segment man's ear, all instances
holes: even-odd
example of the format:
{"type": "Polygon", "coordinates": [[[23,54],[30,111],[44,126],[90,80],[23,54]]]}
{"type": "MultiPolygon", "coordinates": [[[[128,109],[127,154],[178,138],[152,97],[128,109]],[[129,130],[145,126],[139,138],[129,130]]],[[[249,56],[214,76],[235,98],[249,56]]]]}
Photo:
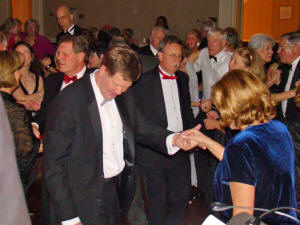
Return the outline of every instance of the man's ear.
{"type": "Polygon", "coordinates": [[[75,22],[74,21],[74,14],[70,14],[70,17],[71,21],[75,22]]]}
{"type": "Polygon", "coordinates": [[[157,54],[159,61],[162,61],[163,54],[160,50],[157,54]]]}

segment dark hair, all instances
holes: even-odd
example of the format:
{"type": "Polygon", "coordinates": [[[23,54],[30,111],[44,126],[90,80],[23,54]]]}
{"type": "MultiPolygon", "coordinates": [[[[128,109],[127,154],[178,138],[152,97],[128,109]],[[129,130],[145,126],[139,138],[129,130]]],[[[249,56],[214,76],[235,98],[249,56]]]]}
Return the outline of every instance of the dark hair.
{"type": "Polygon", "coordinates": [[[133,36],[133,30],[131,28],[127,28],[123,30],[123,35],[127,35],[130,40],[133,36]]]}
{"type": "Polygon", "coordinates": [[[42,66],[40,62],[36,57],[34,52],[32,46],[26,42],[22,41],[19,42],[18,42],[14,45],[13,49],[15,52],[17,47],[22,45],[29,49],[30,52],[32,56],[32,59],[29,70],[33,73],[37,75],[41,75],[43,74],[42,70],[42,66]]]}
{"type": "Polygon", "coordinates": [[[21,21],[19,19],[10,17],[8,18],[7,18],[4,24],[3,23],[1,27],[2,29],[2,30],[6,35],[9,34],[9,30],[15,26],[18,25],[20,26],[21,25],[21,21]]]}
{"type": "Polygon", "coordinates": [[[137,81],[140,77],[141,75],[141,63],[139,55],[133,50],[130,47],[126,46],[120,46],[116,45],[109,48],[104,55],[103,59],[102,60],[101,65],[105,66],[110,76],[113,76],[118,72],[122,73],[124,80],[130,81],[133,82],[137,81]]]}
{"type": "Polygon", "coordinates": [[[103,30],[99,30],[97,38],[97,40],[102,41],[104,41],[107,45],[107,47],[112,39],[111,35],[105,31],[103,30]]]}
{"type": "Polygon", "coordinates": [[[226,32],[227,36],[226,40],[227,46],[231,48],[232,49],[237,49],[239,47],[240,43],[239,36],[238,38],[238,33],[236,29],[232,27],[227,27],[223,30],[226,32]]]}
{"type": "Polygon", "coordinates": [[[183,44],[182,40],[177,37],[178,36],[173,35],[169,35],[167,36],[159,42],[159,51],[162,51],[165,47],[167,44],[171,44],[175,43],[181,46],[183,46],[183,44]]]}
{"type": "Polygon", "coordinates": [[[104,41],[97,40],[93,41],[89,46],[89,50],[91,54],[92,52],[96,53],[98,57],[106,52],[106,51],[108,47],[107,45],[104,41]]]}
{"type": "Polygon", "coordinates": [[[25,31],[27,34],[27,28],[30,23],[34,23],[36,27],[36,33],[39,33],[40,27],[40,25],[38,21],[34,19],[30,19],[26,21],[24,25],[25,31]]]}
{"type": "Polygon", "coordinates": [[[85,54],[85,58],[84,59],[86,65],[88,63],[89,53],[89,44],[87,38],[83,35],[76,36],[72,36],[68,35],[69,36],[64,36],[60,39],[59,44],[59,45],[64,42],[71,42],[72,44],[72,48],[73,52],[77,54],[82,52],[85,54]]]}
{"type": "Polygon", "coordinates": [[[159,20],[162,20],[163,22],[162,27],[166,28],[164,29],[169,29],[168,22],[167,23],[167,18],[164,16],[160,16],[156,18],[156,21],[155,26],[162,26],[159,24],[159,20]]]}

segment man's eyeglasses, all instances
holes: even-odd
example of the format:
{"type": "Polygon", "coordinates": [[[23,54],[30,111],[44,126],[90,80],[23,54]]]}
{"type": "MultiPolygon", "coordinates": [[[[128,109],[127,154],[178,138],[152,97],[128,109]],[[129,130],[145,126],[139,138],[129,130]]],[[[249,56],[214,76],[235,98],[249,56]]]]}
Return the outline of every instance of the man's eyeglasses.
{"type": "Polygon", "coordinates": [[[180,56],[173,54],[169,54],[162,51],[161,52],[166,55],[167,55],[173,60],[180,60],[180,62],[183,58],[181,54],[180,56]]]}

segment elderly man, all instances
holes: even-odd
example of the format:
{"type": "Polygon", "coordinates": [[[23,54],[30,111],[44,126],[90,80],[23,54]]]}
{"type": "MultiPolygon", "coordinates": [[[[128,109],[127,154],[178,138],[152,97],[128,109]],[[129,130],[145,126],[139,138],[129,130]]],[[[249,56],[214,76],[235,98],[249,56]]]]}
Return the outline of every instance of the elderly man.
{"type": "Polygon", "coordinates": [[[45,182],[50,195],[51,202],[53,203],[56,220],[52,225],[59,222],[70,225],[119,225],[119,196],[127,197],[132,191],[130,187],[134,187],[131,182],[134,177],[135,147],[134,141],[142,142],[145,146],[154,148],[162,154],[178,150],[178,146],[186,150],[192,148],[193,144],[185,141],[186,132],[175,134],[146,120],[135,105],[134,95],[129,88],[140,76],[140,62],[137,53],[128,47],[120,46],[113,46],[105,53],[100,68],[64,90],[54,101],[47,124],[44,142],[44,162],[45,182]],[[131,171],[128,177],[121,176],[123,170],[131,171]],[[120,187],[121,192],[126,192],[121,195],[117,192],[117,184],[125,184],[120,187]]]}
{"type": "MultiPolygon", "coordinates": [[[[286,70],[283,70],[282,79],[281,84],[280,82],[281,91],[285,91],[294,90],[296,82],[300,79],[300,32],[294,32],[292,33],[288,33],[281,36],[279,46],[278,53],[280,57],[280,62],[290,65],[290,68],[286,70]]],[[[300,112],[299,108],[297,108],[293,98],[282,101],[279,110],[279,117],[281,116],[282,119],[290,121],[300,121],[300,112]]]]}
{"type": "Polygon", "coordinates": [[[210,99],[210,94],[212,85],[214,85],[218,80],[222,78],[225,73],[229,70],[229,64],[231,57],[231,55],[227,53],[225,48],[226,44],[226,35],[225,31],[219,28],[216,28],[208,31],[208,47],[203,49],[202,49],[198,57],[195,61],[193,66],[196,72],[202,70],[203,82],[203,99],[210,99]]]}
{"type": "MultiPolygon", "coordinates": [[[[141,79],[134,86],[135,96],[137,96],[137,104],[148,120],[173,132],[179,132],[185,129],[191,128],[195,123],[192,111],[190,105],[190,96],[188,86],[188,78],[186,74],[178,71],[179,66],[182,59],[182,42],[175,36],[166,36],[159,44],[159,49],[158,53],[159,65],[143,75],[141,79]]],[[[136,160],[138,165],[141,166],[145,176],[146,191],[148,202],[148,211],[149,225],[176,225],[182,224],[185,211],[188,204],[190,189],[190,168],[189,155],[181,151],[174,151],[164,155],[155,148],[146,146],[142,142],[137,147],[136,160]]]]}
{"type": "Polygon", "coordinates": [[[162,27],[157,26],[152,29],[150,39],[150,44],[143,47],[138,50],[138,52],[141,58],[142,65],[142,69],[143,73],[144,73],[154,68],[158,63],[157,58],[156,58],[159,46],[159,42],[169,33],[169,31],[162,27]]]}
{"type": "Polygon", "coordinates": [[[83,34],[84,29],[81,28],[74,23],[74,15],[72,11],[69,6],[63,5],[59,7],[56,12],[56,16],[58,24],[62,30],[62,32],[57,35],[56,38],[56,42],[58,43],[60,39],[64,36],[69,35],[73,36],[74,35],[79,35],[83,34]]]}

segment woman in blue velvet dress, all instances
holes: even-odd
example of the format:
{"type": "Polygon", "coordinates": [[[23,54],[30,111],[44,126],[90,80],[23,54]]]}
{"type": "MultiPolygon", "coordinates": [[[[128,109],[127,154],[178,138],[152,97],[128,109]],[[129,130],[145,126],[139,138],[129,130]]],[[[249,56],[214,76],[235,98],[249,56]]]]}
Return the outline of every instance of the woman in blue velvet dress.
{"type": "MultiPolygon", "coordinates": [[[[233,129],[237,129],[241,130],[226,146],[225,148],[218,143],[207,137],[200,132],[194,133],[193,139],[197,141],[199,146],[208,150],[220,160],[220,162],[215,172],[214,185],[214,196],[216,201],[230,205],[253,208],[253,207],[269,209],[284,206],[296,207],[294,171],[294,150],[291,137],[285,125],[278,121],[272,119],[275,115],[275,104],[270,100],[270,96],[267,89],[257,76],[245,71],[239,70],[234,70],[229,72],[218,82],[214,86],[212,90],[212,101],[217,108],[221,115],[221,125],[224,127],[228,126],[233,129]]],[[[295,224],[292,220],[276,214],[270,214],[262,219],[268,224],[295,224]]],[[[262,213],[249,209],[240,209],[236,208],[232,210],[221,212],[227,222],[232,217],[242,212],[246,212],[252,215],[258,216],[262,213]]],[[[292,216],[296,217],[296,212],[292,210],[283,211],[292,216]]]]}

